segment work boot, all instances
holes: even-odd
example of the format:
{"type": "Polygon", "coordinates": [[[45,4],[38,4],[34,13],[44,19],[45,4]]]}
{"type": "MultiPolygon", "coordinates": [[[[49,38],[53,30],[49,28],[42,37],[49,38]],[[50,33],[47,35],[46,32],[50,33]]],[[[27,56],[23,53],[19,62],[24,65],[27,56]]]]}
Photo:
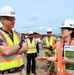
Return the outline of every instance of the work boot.
{"type": "Polygon", "coordinates": [[[32,72],[34,74],[38,74],[36,72],[32,72]]]}
{"type": "Polygon", "coordinates": [[[28,75],[30,75],[30,73],[25,74],[28,75]]]}
{"type": "Polygon", "coordinates": [[[50,73],[49,75],[56,75],[54,73],[50,73]]]}

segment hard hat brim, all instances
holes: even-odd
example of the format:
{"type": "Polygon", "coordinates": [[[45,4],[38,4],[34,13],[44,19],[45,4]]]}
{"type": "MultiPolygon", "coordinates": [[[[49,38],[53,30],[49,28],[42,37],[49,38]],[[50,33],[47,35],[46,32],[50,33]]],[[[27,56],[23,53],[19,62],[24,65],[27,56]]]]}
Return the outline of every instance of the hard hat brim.
{"type": "Polygon", "coordinates": [[[12,17],[16,17],[16,15],[0,15],[1,16],[5,17],[4,16],[12,17]]]}

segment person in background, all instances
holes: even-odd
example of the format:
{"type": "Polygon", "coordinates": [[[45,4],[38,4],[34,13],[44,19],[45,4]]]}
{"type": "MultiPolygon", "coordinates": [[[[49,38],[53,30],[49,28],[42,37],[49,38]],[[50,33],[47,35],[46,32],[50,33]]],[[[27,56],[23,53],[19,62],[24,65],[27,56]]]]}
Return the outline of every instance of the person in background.
{"type": "Polygon", "coordinates": [[[2,27],[0,27],[0,75],[23,75],[24,72],[21,71],[25,71],[22,69],[24,68],[24,64],[23,59],[21,55],[23,53],[27,51],[27,45],[23,38],[22,39],[21,34],[13,30],[12,28],[14,28],[16,17],[14,9],[10,6],[3,6],[0,10],[0,22],[2,23],[2,27]]]}
{"type": "MultiPolygon", "coordinates": [[[[55,52],[56,40],[57,42],[56,36],[55,38],[52,34],[52,30],[53,29],[49,28],[45,31],[47,32],[47,37],[46,35],[43,39],[43,44],[42,45],[45,51],[45,56],[51,57],[49,56],[54,56],[55,52]]],[[[49,61],[47,61],[47,64],[48,68],[51,67],[50,71],[50,75],[52,75],[53,74],[55,70],[55,66],[53,64],[52,68],[51,66],[53,62],[49,61]]]]}
{"type": "MultiPolygon", "coordinates": [[[[65,53],[64,53],[65,52],[65,47],[70,48],[71,47],[74,48],[74,20],[71,19],[69,18],[69,19],[67,19],[64,22],[61,26],[60,28],[61,28],[62,40],[58,41],[56,44],[56,49],[57,50],[54,57],[38,57],[38,58],[36,58],[36,60],[49,60],[49,61],[57,62],[57,75],[74,75],[74,69],[72,70],[71,66],[69,66],[70,68],[69,69],[65,69],[65,65],[68,64],[70,65],[74,64],[74,60],[71,60],[66,57],[65,57],[65,53]],[[70,68],[71,68],[71,69],[70,68]]],[[[73,49],[74,52],[74,49],[73,49]]],[[[71,49],[72,50],[72,49],[71,49]]]]}
{"type": "Polygon", "coordinates": [[[27,75],[30,75],[30,70],[32,70],[32,73],[35,74],[36,74],[36,63],[35,59],[39,54],[39,48],[38,41],[34,38],[33,33],[32,31],[29,31],[29,35],[27,39],[26,38],[26,42],[28,46],[28,51],[26,52],[27,62],[27,70],[26,71],[27,75]],[[31,59],[32,61],[32,68],[31,65],[31,59]]]}

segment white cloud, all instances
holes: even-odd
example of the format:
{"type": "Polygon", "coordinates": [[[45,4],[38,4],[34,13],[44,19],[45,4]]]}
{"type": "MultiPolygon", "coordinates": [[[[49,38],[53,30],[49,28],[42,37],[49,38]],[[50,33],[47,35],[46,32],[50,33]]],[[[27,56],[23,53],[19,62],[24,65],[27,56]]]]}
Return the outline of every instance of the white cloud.
{"type": "Polygon", "coordinates": [[[28,18],[25,20],[29,21],[33,21],[34,19],[34,21],[39,19],[36,17],[32,17],[34,16],[28,18]]]}
{"type": "Polygon", "coordinates": [[[39,27],[39,30],[43,30],[45,28],[43,27],[39,27]]]}
{"type": "Polygon", "coordinates": [[[27,27],[32,27],[36,25],[33,23],[28,23],[24,26],[27,27]]]}

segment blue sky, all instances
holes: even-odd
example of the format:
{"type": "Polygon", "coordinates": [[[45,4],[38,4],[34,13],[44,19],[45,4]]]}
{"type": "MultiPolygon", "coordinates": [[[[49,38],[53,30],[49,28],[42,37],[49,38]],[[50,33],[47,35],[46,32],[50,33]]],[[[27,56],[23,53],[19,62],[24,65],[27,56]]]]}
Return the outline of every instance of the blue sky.
{"type": "Polygon", "coordinates": [[[36,31],[42,34],[46,34],[46,30],[48,27],[52,28],[54,34],[60,33],[60,32],[59,28],[61,24],[62,24],[65,19],[70,18],[74,19],[74,0],[0,0],[0,8],[3,6],[8,5],[12,7],[13,7],[14,11],[15,9],[16,15],[16,23],[14,28],[17,32],[18,31],[22,33],[25,33],[29,31],[33,31],[37,32],[36,31]]]}

